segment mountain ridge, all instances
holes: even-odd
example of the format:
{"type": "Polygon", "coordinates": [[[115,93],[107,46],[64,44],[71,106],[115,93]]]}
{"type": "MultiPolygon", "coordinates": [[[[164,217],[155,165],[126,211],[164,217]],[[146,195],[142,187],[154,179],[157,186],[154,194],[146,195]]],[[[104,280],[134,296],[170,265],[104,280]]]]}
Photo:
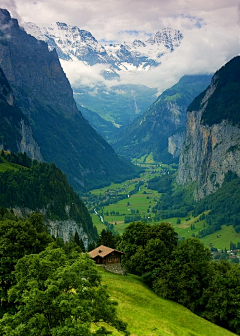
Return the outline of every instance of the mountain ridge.
{"type": "Polygon", "coordinates": [[[55,48],[60,58],[64,60],[78,60],[83,61],[91,66],[97,64],[103,64],[110,65],[110,68],[107,67],[101,74],[107,78],[111,79],[119,76],[119,71],[124,70],[126,71],[135,69],[142,70],[157,66],[161,63],[160,58],[165,54],[171,52],[180,45],[183,36],[180,31],[169,28],[164,28],[145,41],[135,40],[131,43],[118,43],[100,44],[93,36],[90,32],[81,29],[76,26],[72,26],[65,23],[56,22],[48,27],[39,27],[31,21],[23,24],[24,29],[30,34],[38,39],[46,42],[51,50],[55,48]]]}
{"type": "Polygon", "coordinates": [[[78,191],[108,184],[112,181],[121,180],[136,174],[135,167],[119,158],[112,148],[88,123],[77,108],[70,84],[62,68],[55,50],[49,52],[47,44],[32,37],[19,27],[17,20],[11,18],[8,10],[0,10],[0,20],[1,26],[6,28],[0,30],[4,38],[0,42],[0,64],[12,88],[17,104],[31,124],[34,136],[40,147],[44,160],[48,162],[52,161],[66,174],[71,185],[78,191]]]}

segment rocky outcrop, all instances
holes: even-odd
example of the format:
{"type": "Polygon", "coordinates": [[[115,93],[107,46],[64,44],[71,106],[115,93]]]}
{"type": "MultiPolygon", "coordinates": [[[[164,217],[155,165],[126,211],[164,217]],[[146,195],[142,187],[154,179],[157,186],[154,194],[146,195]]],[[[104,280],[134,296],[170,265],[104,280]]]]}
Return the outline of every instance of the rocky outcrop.
{"type": "Polygon", "coordinates": [[[168,151],[173,157],[174,158],[179,157],[181,153],[182,147],[184,143],[185,137],[185,131],[181,131],[183,132],[178,132],[174,134],[168,138],[168,151]]]}
{"type": "MultiPolygon", "coordinates": [[[[91,237],[89,240],[88,234],[84,232],[83,227],[78,223],[74,220],[70,219],[66,220],[53,220],[46,218],[45,219],[45,224],[50,235],[56,238],[58,237],[63,239],[64,242],[69,242],[71,238],[73,238],[76,232],[77,232],[80,239],[82,239],[85,249],[86,250],[88,250],[88,247],[89,241],[92,241],[91,237]]],[[[32,209],[16,207],[11,209],[17,217],[25,217],[30,215],[33,211],[32,209]]],[[[38,211],[44,215],[46,214],[46,210],[44,209],[38,209],[40,210],[38,211]]]]}
{"type": "Polygon", "coordinates": [[[23,153],[26,152],[26,153],[29,157],[38,161],[42,161],[43,159],[41,154],[39,145],[37,143],[33,137],[33,134],[31,126],[28,123],[22,119],[20,122],[21,127],[20,131],[21,137],[21,141],[19,145],[19,151],[23,153]]]}
{"type": "Polygon", "coordinates": [[[68,242],[75,234],[77,232],[80,239],[82,239],[85,249],[86,251],[88,248],[88,234],[84,233],[83,229],[76,221],[72,220],[66,220],[62,221],[54,220],[56,221],[50,220],[46,220],[46,225],[50,234],[55,237],[59,237],[63,239],[64,242],[68,242]]]}
{"type": "Polygon", "coordinates": [[[194,198],[198,200],[215,191],[221,186],[224,181],[225,175],[229,170],[240,176],[240,131],[239,124],[233,121],[233,115],[236,121],[236,115],[240,113],[240,107],[235,109],[235,102],[239,94],[238,88],[240,63],[240,59],[233,61],[238,63],[238,68],[231,63],[226,65],[224,68],[219,70],[213,78],[211,84],[208,89],[195,100],[189,108],[187,115],[187,128],[185,142],[181,153],[177,181],[181,185],[188,183],[196,183],[196,187],[194,193],[194,198]],[[229,87],[234,101],[228,103],[228,114],[224,116],[221,121],[213,123],[209,121],[216,117],[217,112],[224,107],[224,101],[230,101],[224,97],[224,91],[226,95],[229,87]],[[231,71],[235,72],[237,80],[233,82],[231,79],[231,71]],[[210,102],[216,108],[208,112],[210,102]],[[229,103],[234,107],[233,112],[229,108],[229,103]],[[205,123],[203,117],[208,118],[209,122],[205,123]],[[223,94],[220,90],[224,87],[223,94]]]}
{"type": "Polygon", "coordinates": [[[42,162],[42,157],[39,146],[33,136],[32,128],[20,109],[16,106],[12,90],[1,68],[0,69],[0,115],[1,119],[0,132],[0,149],[3,149],[16,152],[16,151],[24,153],[25,152],[31,158],[42,162]]]}

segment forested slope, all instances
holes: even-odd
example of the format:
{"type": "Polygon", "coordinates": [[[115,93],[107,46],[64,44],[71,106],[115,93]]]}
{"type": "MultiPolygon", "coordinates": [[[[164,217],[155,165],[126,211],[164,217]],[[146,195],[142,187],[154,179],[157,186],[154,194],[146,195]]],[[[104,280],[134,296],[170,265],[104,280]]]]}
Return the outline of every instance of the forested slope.
{"type": "Polygon", "coordinates": [[[11,208],[27,208],[33,211],[41,211],[49,219],[55,221],[57,220],[62,221],[71,219],[75,221],[82,227],[84,232],[89,235],[89,238],[96,239],[97,235],[96,230],[93,226],[92,221],[87,209],[78,196],[69,185],[65,175],[52,163],[40,163],[33,161],[24,154],[8,154],[2,150],[0,158],[0,206],[11,208]],[[12,163],[11,169],[4,169],[7,163],[12,163]]]}

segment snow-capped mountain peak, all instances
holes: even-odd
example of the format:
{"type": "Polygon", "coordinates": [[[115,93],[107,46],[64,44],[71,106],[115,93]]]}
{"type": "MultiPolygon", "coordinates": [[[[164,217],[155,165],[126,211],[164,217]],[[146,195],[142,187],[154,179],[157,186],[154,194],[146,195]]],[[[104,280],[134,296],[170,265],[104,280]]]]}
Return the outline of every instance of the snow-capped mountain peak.
{"type": "MultiPolygon", "coordinates": [[[[24,25],[26,31],[40,40],[44,40],[48,45],[50,50],[56,49],[60,59],[69,61],[74,60],[80,60],[91,66],[97,64],[106,64],[108,70],[111,69],[111,79],[122,70],[128,71],[133,69],[138,71],[147,70],[160,64],[160,60],[161,56],[172,51],[179,46],[183,37],[180,31],[169,28],[164,28],[151,37],[147,41],[143,41],[135,39],[132,43],[112,44],[108,44],[102,45],[93,37],[91,33],[74,26],[59,22],[52,24],[47,28],[41,28],[34,24],[29,22],[24,25]]],[[[103,71],[103,74],[110,73],[103,71]]]]}

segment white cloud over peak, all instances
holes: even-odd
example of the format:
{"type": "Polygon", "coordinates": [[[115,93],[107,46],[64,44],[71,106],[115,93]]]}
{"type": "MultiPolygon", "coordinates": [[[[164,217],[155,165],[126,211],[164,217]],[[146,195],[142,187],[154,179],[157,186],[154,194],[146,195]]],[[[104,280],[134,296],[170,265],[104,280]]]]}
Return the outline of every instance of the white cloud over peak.
{"type": "MultiPolygon", "coordinates": [[[[154,34],[164,27],[168,27],[180,30],[184,37],[180,46],[172,53],[162,57],[160,66],[149,71],[135,72],[121,72],[121,83],[145,84],[151,87],[157,87],[160,92],[172,85],[182,76],[186,74],[201,74],[213,73],[229,60],[240,53],[240,0],[205,0],[201,1],[191,0],[107,0],[35,0],[0,0],[1,7],[10,10],[12,16],[17,18],[21,17],[22,22],[30,21],[42,26],[47,26],[56,21],[63,22],[90,31],[97,40],[125,42],[133,41],[136,37],[145,41],[150,34],[154,34]]],[[[61,63],[72,85],[80,84],[92,87],[96,84],[101,85],[104,81],[100,74],[103,69],[103,65],[97,65],[91,68],[78,61],[61,63]]],[[[108,85],[116,85],[120,83],[116,80],[108,82],[108,85]]]]}

